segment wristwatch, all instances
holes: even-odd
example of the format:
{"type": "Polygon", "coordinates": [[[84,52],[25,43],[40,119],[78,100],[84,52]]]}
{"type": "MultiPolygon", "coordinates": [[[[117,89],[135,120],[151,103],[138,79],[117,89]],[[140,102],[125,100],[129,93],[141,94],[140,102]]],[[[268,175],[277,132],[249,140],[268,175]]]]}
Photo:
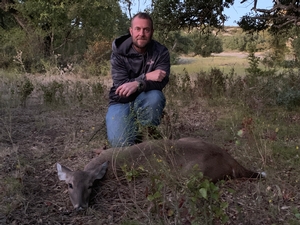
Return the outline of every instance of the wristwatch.
{"type": "Polygon", "coordinates": [[[144,87],[144,86],[143,82],[139,81],[138,82],[138,86],[137,90],[140,91],[142,91],[144,87]]]}

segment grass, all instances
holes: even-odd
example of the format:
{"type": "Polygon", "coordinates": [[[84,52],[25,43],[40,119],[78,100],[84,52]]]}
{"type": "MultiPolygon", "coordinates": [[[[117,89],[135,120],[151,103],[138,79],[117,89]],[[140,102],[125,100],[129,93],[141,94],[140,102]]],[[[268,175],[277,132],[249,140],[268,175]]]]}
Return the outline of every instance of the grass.
{"type": "MultiPolygon", "coordinates": [[[[298,224],[300,220],[300,198],[299,194],[300,112],[299,106],[293,104],[290,108],[276,104],[277,81],[268,86],[268,81],[263,81],[258,77],[253,87],[247,86],[247,78],[243,69],[247,59],[220,56],[212,58],[195,57],[193,62],[172,67],[172,74],[170,82],[164,91],[167,98],[166,114],[159,128],[164,137],[176,139],[189,136],[198,137],[217,144],[229,152],[243,165],[249,169],[267,172],[267,179],[260,181],[230,181],[213,186],[197,181],[201,178],[195,176],[184,180],[170,174],[153,175],[152,180],[135,179],[127,180],[125,176],[119,181],[103,180],[91,207],[87,212],[73,212],[66,191],[65,184],[58,181],[55,166],[57,161],[74,169],[81,168],[94,157],[93,151],[107,147],[104,119],[107,107],[109,82],[93,78],[82,79],[78,76],[72,75],[59,76],[55,75],[25,75],[8,74],[4,71],[0,71],[0,191],[0,219],[1,223],[26,224],[60,223],[69,224],[179,224],[184,221],[188,224],[195,222],[206,224],[298,224]],[[243,77],[243,83],[238,79],[228,80],[227,73],[233,66],[237,77],[243,77]],[[207,70],[200,76],[195,76],[200,70],[207,70]],[[150,197],[145,199],[145,191],[150,197]],[[177,207],[183,203],[182,209],[177,207]],[[264,91],[264,86],[270,89],[264,91]],[[212,67],[220,70],[211,70],[212,67]]],[[[293,91],[289,96],[293,99],[293,91]]]]}
{"type": "Polygon", "coordinates": [[[181,74],[184,70],[188,72],[191,75],[199,73],[200,71],[204,71],[207,72],[211,70],[211,68],[215,68],[215,67],[221,70],[224,74],[230,73],[233,69],[236,74],[243,76],[245,75],[245,69],[248,65],[247,58],[244,58],[232,56],[223,56],[205,57],[198,56],[194,57],[182,57],[179,62],[183,63],[178,65],[173,65],[171,70],[175,73],[181,74]]]}

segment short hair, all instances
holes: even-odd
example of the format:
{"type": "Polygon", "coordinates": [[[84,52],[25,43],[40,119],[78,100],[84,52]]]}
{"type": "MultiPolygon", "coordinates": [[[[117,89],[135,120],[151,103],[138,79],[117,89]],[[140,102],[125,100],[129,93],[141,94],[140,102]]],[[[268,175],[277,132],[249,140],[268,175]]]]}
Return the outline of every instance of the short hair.
{"type": "Polygon", "coordinates": [[[151,17],[148,13],[142,12],[138,12],[140,13],[135,14],[131,20],[131,25],[132,27],[132,22],[137,16],[137,18],[149,20],[151,24],[151,28],[153,31],[153,21],[151,17]]]}

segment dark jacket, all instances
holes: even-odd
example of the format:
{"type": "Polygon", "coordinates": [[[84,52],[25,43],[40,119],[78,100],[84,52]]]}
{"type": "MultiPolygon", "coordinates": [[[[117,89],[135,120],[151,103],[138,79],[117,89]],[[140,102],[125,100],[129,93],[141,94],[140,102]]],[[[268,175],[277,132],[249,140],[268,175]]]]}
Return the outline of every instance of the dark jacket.
{"type": "Polygon", "coordinates": [[[132,46],[132,37],[128,34],[115,39],[112,45],[111,66],[111,72],[113,81],[113,85],[110,91],[109,96],[110,100],[109,104],[122,103],[127,103],[135,100],[138,94],[143,91],[156,90],[161,90],[165,87],[169,80],[170,68],[170,57],[168,49],[157,41],[153,40],[148,44],[147,50],[145,54],[139,54],[132,46]],[[134,93],[128,97],[121,97],[115,93],[116,89],[121,85],[128,82],[132,82],[133,81],[139,81],[143,83],[143,89],[134,93]],[[145,80],[145,74],[155,70],[160,69],[166,71],[166,76],[162,82],[151,81],[145,80]]]}

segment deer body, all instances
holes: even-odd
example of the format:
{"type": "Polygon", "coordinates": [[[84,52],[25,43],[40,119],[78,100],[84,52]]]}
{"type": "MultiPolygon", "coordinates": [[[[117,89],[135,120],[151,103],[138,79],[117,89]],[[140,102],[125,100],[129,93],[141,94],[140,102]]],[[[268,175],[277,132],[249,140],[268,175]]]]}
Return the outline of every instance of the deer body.
{"type": "MultiPolygon", "coordinates": [[[[102,179],[107,169],[107,176],[110,178],[114,176],[118,176],[121,167],[126,164],[131,168],[142,168],[148,171],[154,170],[158,167],[160,162],[166,162],[169,166],[170,170],[181,175],[189,175],[196,164],[203,175],[214,182],[228,178],[254,178],[263,177],[264,174],[251,171],[245,168],[241,165],[231,156],[224,150],[217,146],[196,138],[184,138],[177,140],[157,140],[149,141],[127,147],[104,149],[99,156],[93,159],[85,166],[84,171],[77,171],[73,172],[67,169],[63,171],[58,167],[66,168],[57,163],[58,174],[61,180],[65,180],[68,184],[66,177],[70,177],[72,182],[80,180],[80,183],[85,183],[85,189],[96,179],[102,179]],[[75,178],[75,175],[83,172],[87,174],[75,178]]],[[[82,196],[89,191],[82,188],[77,188],[73,182],[71,191],[76,189],[77,195],[82,196]]],[[[75,208],[88,206],[85,199],[84,204],[72,203],[75,208]]],[[[72,194],[69,187],[69,193],[72,201],[72,194]]]]}

